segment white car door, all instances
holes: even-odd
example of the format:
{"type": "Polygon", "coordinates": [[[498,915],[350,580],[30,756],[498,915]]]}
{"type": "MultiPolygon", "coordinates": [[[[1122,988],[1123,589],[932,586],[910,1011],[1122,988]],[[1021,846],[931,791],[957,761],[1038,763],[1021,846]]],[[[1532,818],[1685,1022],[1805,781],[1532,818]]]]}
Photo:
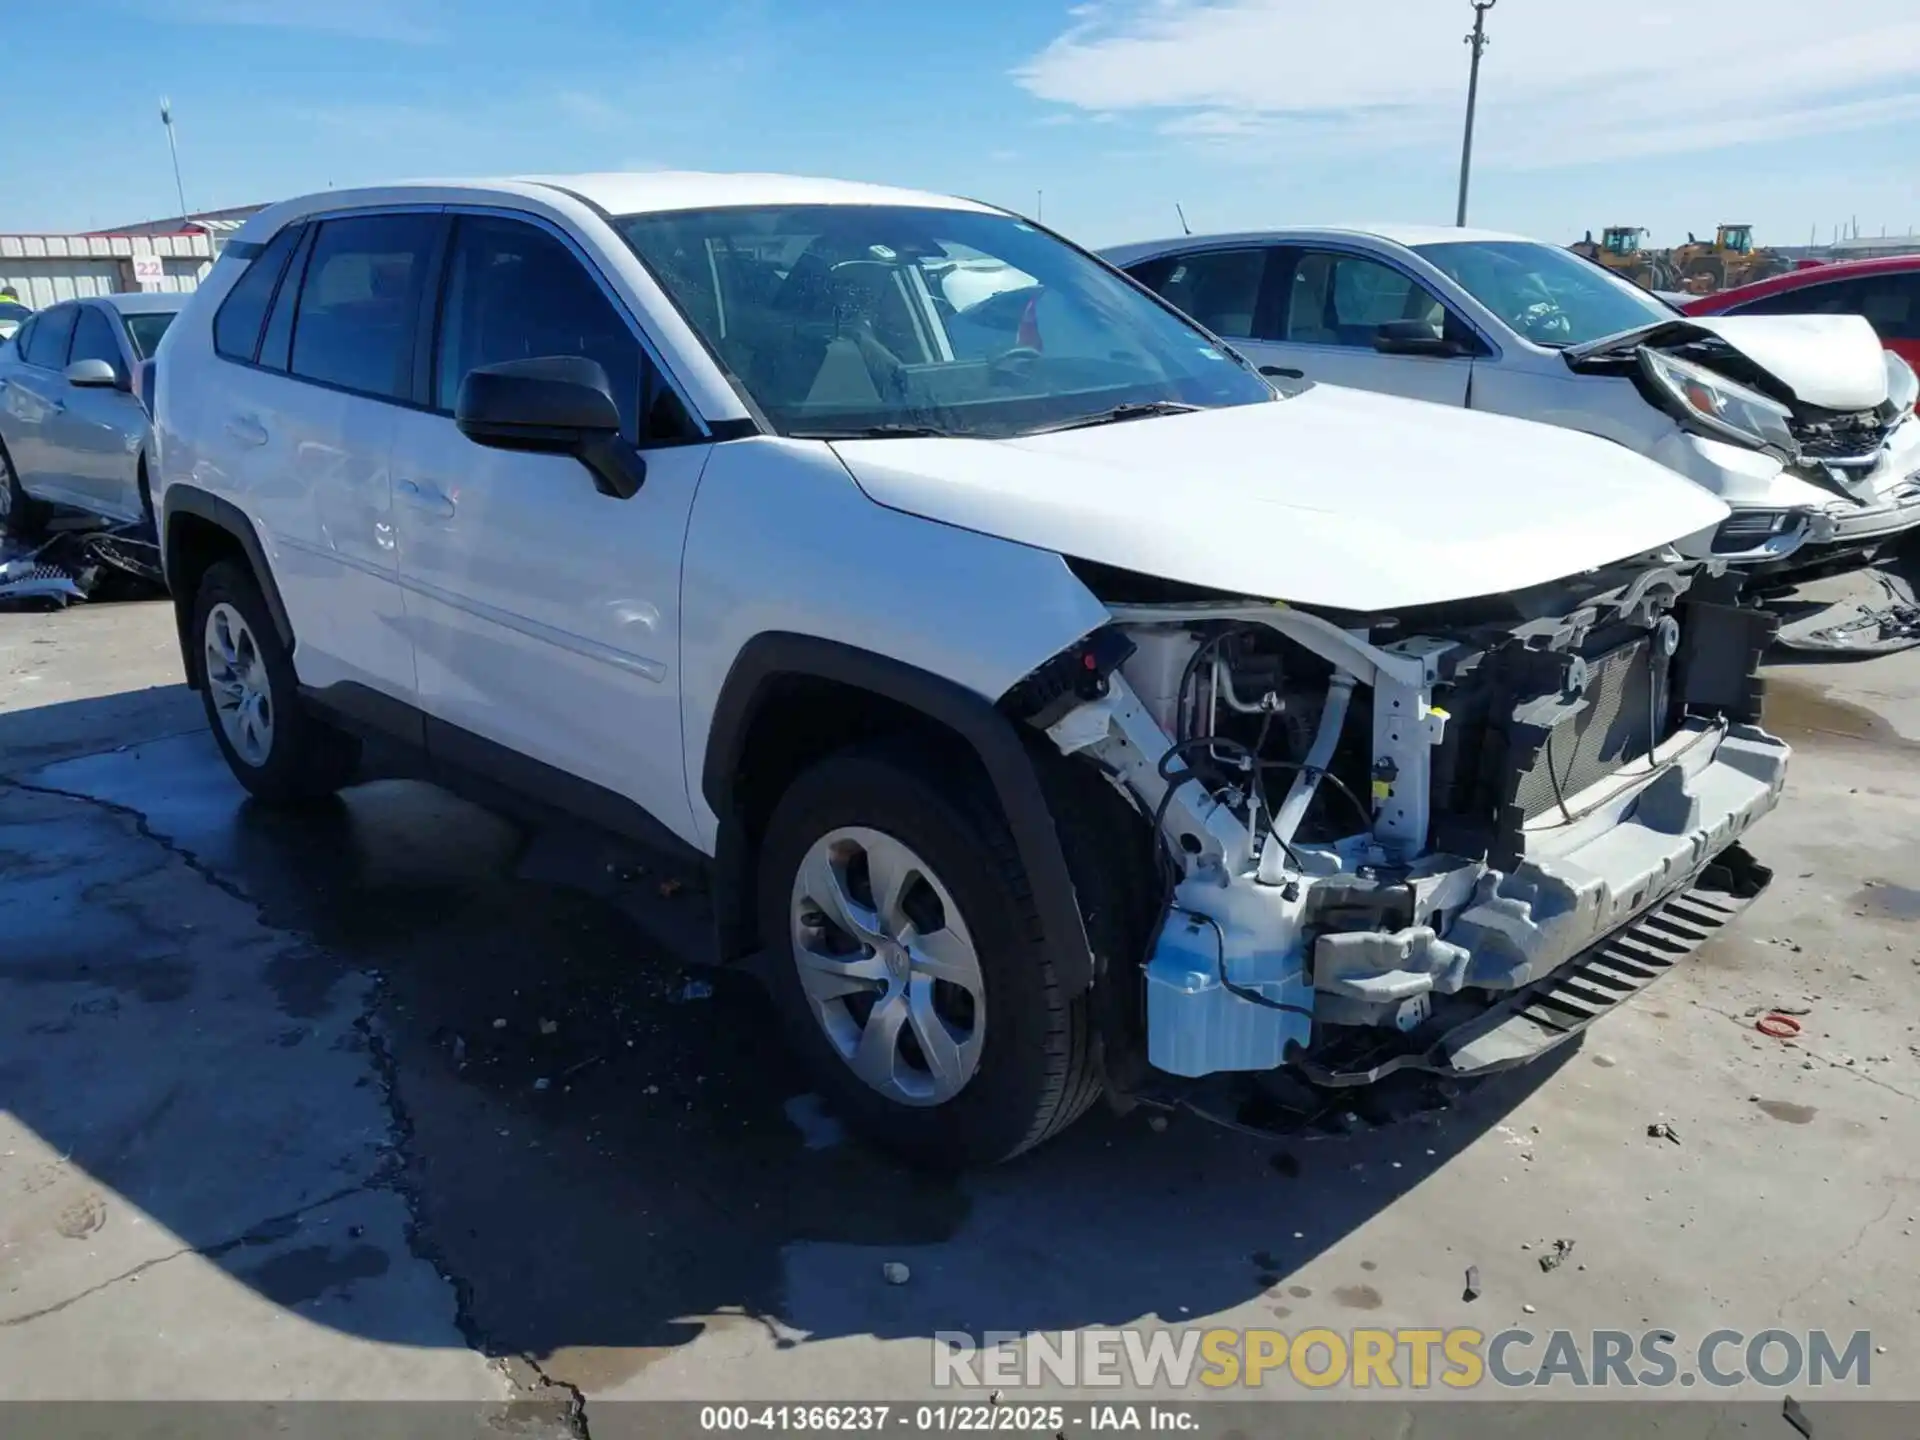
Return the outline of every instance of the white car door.
{"type": "Polygon", "coordinates": [[[1277,251],[1267,267],[1271,319],[1262,316],[1261,334],[1236,344],[1257,364],[1282,376],[1360,388],[1456,406],[1467,404],[1475,345],[1471,331],[1432,293],[1401,268],[1356,252],[1305,247],[1277,251]]]}
{"type": "Polygon", "coordinates": [[[430,749],[437,760],[549,793],[565,790],[575,805],[615,828],[632,828],[634,806],[684,839],[695,834],[680,739],[680,565],[691,503],[711,446],[651,359],[640,332],[576,242],[539,220],[488,212],[456,215],[442,284],[429,407],[399,414],[393,457],[401,577],[430,749]],[[602,493],[578,459],[484,448],[460,434],[452,415],[463,377],[480,366],[553,355],[585,356],[601,364],[622,413],[624,431],[645,459],[645,483],[628,499],[602,493]]]}
{"type": "Polygon", "coordinates": [[[216,411],[223,464],[261,534],[296,636],[295,663],[302,684],[311,688],[361,687],[410,705],[416,703],[412,654],[399,593],[389,466],[396,419],[411,399],[417,310],[442,220],[436,212],[332,217],[271,242],[223,303],[214,323],[216,349],[223,357],[216,411]]]}

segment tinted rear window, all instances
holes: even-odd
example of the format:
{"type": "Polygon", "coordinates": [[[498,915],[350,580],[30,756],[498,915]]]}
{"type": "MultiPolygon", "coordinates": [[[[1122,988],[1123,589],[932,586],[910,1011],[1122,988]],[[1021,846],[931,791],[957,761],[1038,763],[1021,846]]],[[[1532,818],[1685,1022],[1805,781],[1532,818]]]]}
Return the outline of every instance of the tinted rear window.
{"type": "Polygon", "coordinates": [[[45,312],[36,322],[26,342],[25,360],[32,365],[50,369],[62,369],[65,365],[77,310],[77,306],[65,305],[45,312]]]}
{"type": "Polygon", "coordinates": [[[322,223],[306,267],[295,318],[289,369],[293,375],[373,395],[402,399],[410,392],[414,318],[424,277],[441,218],[427,213],[347,217],[322,223]]]}
{"type": "Polygon", "coordinates": [[[302,227],[294,226],[282,230],[249,265],[221,305],[213,324],[215,350],[222,356],[251,363],[256,355],[262,325],[281,271],[299,236],[302,227]]]}

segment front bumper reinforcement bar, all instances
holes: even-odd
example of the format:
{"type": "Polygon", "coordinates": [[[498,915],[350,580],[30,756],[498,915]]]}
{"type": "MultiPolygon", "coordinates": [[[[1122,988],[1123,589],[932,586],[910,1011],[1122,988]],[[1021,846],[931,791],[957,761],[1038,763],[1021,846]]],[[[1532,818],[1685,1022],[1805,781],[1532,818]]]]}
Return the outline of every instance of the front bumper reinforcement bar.
{"type": "Polygon", "coordinates": [[[1773,874],[1737,843],[1719,854],[1690,884],[1646,910],[1626,926],[1577,955],[1538,982],[1506,995],[1482,1012],[1453,1026],[1420,1050],[1344,1065],[1330,1057],[1302,1056],[1295,1065],[1313,1083],[1328,1086],[1368,1085],[1395,1071],[1409,1069],[1458,1078],[1494,1072],[1528,1062],[1578,1035],[1588,1026],[1653,983],[1709,941],[1763,891],[1773,874]]]}

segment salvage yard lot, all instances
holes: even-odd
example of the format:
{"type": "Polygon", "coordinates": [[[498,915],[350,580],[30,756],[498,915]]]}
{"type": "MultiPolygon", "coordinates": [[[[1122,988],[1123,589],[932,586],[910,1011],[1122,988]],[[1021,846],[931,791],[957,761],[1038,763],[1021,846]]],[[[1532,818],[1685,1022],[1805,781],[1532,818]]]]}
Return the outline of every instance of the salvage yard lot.
{"type": "Polygon", "coordinates": [[[305,818],[244,805],[182,683],[167,606],[154,602],[0,620],[0,1398],[556,1398],[887,1397],[930,1394],[933,1332],[1161,1325],[1597,1328],[1871,1330],[1875,1397],[1920,1399],[1920,826],[1920,654],[1773,670],[1768,719],[1797,749],[1787,800],[1751,840],[1776,883],[1725,935],[1571,1048],[1382,1124],[1365,1102],[1290,1137],[1252,1138],[1181,1116],[1162,1129],[1099,1109],[1058,1142],[1001,1169],[950,1183],[913,1174],[839,1136],[786,1067],[770,1016],[749,978],[691,967],[703,898],[581,833],[533,833],[414,783],[376,778],[305,818]],[[1756,1033],[1756,1007],[1804,1010],[1797,1044],[1756,1033]],[[1551,1274],[1536,1262],[1557,1237],[1576,1247],[1551,1274]]]}

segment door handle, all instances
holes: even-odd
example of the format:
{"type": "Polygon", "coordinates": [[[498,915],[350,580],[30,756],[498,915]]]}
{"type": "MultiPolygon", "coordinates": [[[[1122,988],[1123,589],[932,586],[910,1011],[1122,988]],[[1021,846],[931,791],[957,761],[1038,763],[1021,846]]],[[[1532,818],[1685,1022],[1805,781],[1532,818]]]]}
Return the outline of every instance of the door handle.
{"type": "Polygon", "coordinates": [[[404,479],[397,482],[395,487],[403,502],[413,508],[438,518],[451,519],[455,515],[456,507],[454,500],[437,486],[430,483],[425,485],[410,479],[404,479]]]}
{"type": "Polygon", "coordinates": [[[265,445],[269,438],[268,431],[253,417],[242,416],[229,419],[225,427],[227,435],[240,444],[256,447],[265,445]]]}
{"type": "Polygon", "coordinates": [[[1259,367],[1259,372],[1262,376],[1300,379],[1304,378],[1304,371],[1298,368],[1267,365],[1259,367]]]}

